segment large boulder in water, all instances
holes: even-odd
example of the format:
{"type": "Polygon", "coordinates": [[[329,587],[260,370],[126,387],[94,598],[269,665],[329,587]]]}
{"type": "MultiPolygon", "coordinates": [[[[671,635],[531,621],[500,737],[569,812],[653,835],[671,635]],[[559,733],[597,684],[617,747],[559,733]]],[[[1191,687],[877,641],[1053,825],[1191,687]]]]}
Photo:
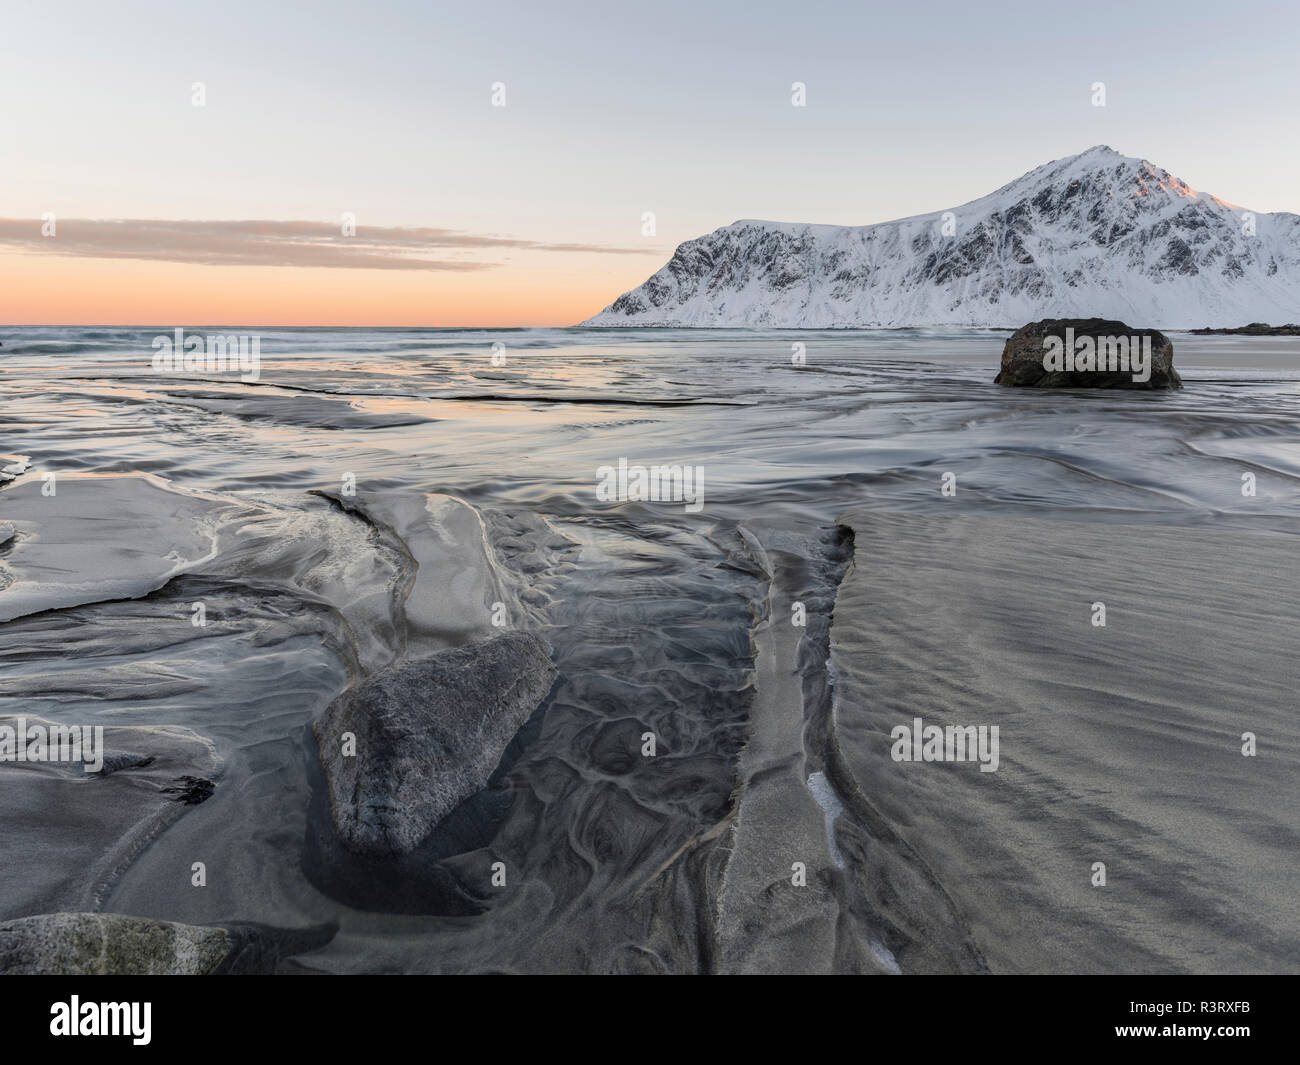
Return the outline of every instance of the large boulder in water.
{"type": "Polygon", "coordinates": [[[335,699],[314,726],[336,831],[345,846],[356,853],[386,856],[405,854],[417,847],[443,818],[486,783],[511,739],[547,695],[556,675],[547,643],[531,633],[510,632],[390,668],[354,685],[335,699]]]}
{"type": "Polygon", "coordinates": [[[1173,345],[1164,334],[1155,330],[1134,329],[1119,320],[1089,319],[1046,319],[1023,326],[1007,340],[1002,354],[1001,367],[994,383],[1015,387],[1054,388],[1175,389],[1182,387],[1182,380],[1173,368],[1173,345]],[[1143,374],[1135,373],[1131,357],[1127,369],[1117,362],[1113,367],[1106,358],[1120,338],[1124,338],[1126,352],[1138,345],[1144,354],[1149,345],[1150,356],[1143,374]],[[1062,364],[1054,365],[1051,358],[1055,351],[1055,340],[1060,340],[1062,364]],[[1084,368],[1076,370],[1068,360],[1073,351],[1074,360],[1081,360],[1084,368]],[[1145,376],[1146,380],[1134,380],[1135,376],[1145,376]]]}
{"type": "Polygon", "coordinates": [[[197,926],[112,913],[50,913],[0,922],[0,975],[196,975],[238,973],[272,973],[281,959],[326,945],[333,937],[338,927],[326,924],[302,929],[276,929],[256,924],[234,923],[224,926],[197,926]]]}

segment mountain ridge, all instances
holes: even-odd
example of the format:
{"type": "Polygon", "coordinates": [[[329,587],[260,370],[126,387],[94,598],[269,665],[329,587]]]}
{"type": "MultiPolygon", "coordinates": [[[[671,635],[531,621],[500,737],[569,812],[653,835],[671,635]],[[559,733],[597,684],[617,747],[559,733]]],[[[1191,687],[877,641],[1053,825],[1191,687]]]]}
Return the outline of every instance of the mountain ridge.
{"type": "Polygon", "coordinates": [[[994,328],[1049,317],[1111,317],[1159,328],[1184,328],[1237,321],[1289,321],[1300,311],[1300,214],[1252,212],[1190,185],[1149,161],[1101,145],[1041,165],[992,192],[955,207],[867,225],[849,226],[742,219],[680,245],[663,268],[581,325],[800,328],[957,326],[994,328]]]}

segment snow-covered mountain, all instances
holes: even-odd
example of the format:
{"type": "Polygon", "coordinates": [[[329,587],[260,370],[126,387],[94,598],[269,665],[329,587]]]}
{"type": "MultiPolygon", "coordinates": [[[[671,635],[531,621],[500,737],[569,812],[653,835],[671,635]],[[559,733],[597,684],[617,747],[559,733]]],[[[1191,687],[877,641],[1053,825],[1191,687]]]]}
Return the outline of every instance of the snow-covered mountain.
{"type": "Polygon", "coordinates": [[[1141,327],[1182,328],[1300,320],[1300,215],[1254,213],[1192,188],[1160,167],[1099,146],[1040,167],[987,196],[952,209],[869,226],[850,227],[743,220],[681,245],[664,268],[585,323],[600,326],[795,327],[1015,326],[1046,317],[1097,317],[1119,319],[1141,327]]]}

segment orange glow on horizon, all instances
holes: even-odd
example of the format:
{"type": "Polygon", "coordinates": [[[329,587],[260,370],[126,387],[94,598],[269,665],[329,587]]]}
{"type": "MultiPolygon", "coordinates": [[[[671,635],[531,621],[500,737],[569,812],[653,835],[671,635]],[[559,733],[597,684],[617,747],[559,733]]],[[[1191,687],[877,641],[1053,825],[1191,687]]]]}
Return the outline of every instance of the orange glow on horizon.
{"type": "Polygon", "coordinates": [[[569,326],[589,317],[649,276],[660,264],[650,259],[610,264],[606,256],[580,254],[527,256],[528,261],[467,273],[450,272],[195,265],[166,262],[0,253],[0,325],[100,325],[230,324],[277,326],[359,326],[462,327],[569,326]]]}

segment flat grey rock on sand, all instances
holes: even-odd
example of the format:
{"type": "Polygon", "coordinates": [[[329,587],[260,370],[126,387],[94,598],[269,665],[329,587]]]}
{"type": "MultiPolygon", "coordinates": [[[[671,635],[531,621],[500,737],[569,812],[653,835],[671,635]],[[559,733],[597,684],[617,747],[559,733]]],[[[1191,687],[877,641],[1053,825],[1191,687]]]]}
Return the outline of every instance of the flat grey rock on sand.
{"type": "Polygon", "coordinates": [[[405,854],[418,846],[447,814],[486,783],[509,742],[547,694],[556,675],[547,643],[532,633],[507,632],[481,642],[447,650],[381,672],[354,685],[333,701],[314,727],[327,780],[333,824],[345,845],[354,852],[377,855],[405,854]],[[346,733],[355,735],[355,755],[344,754],[346,733]]]}
{"type": "Polygon", "coordinates": [[[0,975],[194,975],[272,972],[281,958],[322,946],[332,938],[337,928],[327,925],[295,930],[272,929],[258,925],[198,926],[112,913],[54,913],[26,917],[0,923],[0,975]]]}
{"type": "Polygon", "coordinates": [[[1022,326],[1005,342],[1000,369],[993,383],[1011,387],[1133,389],[1182,389],[1182,380],[1173,366],[1173,345],[1163,333],[1149,329],[1135,329],[1120,321],[1092,318],[1088,319],[1045,319],[1022,326]],[[1044,366],[1044,341],[1047,336],[1065,337],[1067,329],[1073,329],[1076,338],[1092,337],[1150,338],[1151,356],[1149,381],[1134,381],[1132,371],[1075,370],[1051,371],[1044,366]]]}

